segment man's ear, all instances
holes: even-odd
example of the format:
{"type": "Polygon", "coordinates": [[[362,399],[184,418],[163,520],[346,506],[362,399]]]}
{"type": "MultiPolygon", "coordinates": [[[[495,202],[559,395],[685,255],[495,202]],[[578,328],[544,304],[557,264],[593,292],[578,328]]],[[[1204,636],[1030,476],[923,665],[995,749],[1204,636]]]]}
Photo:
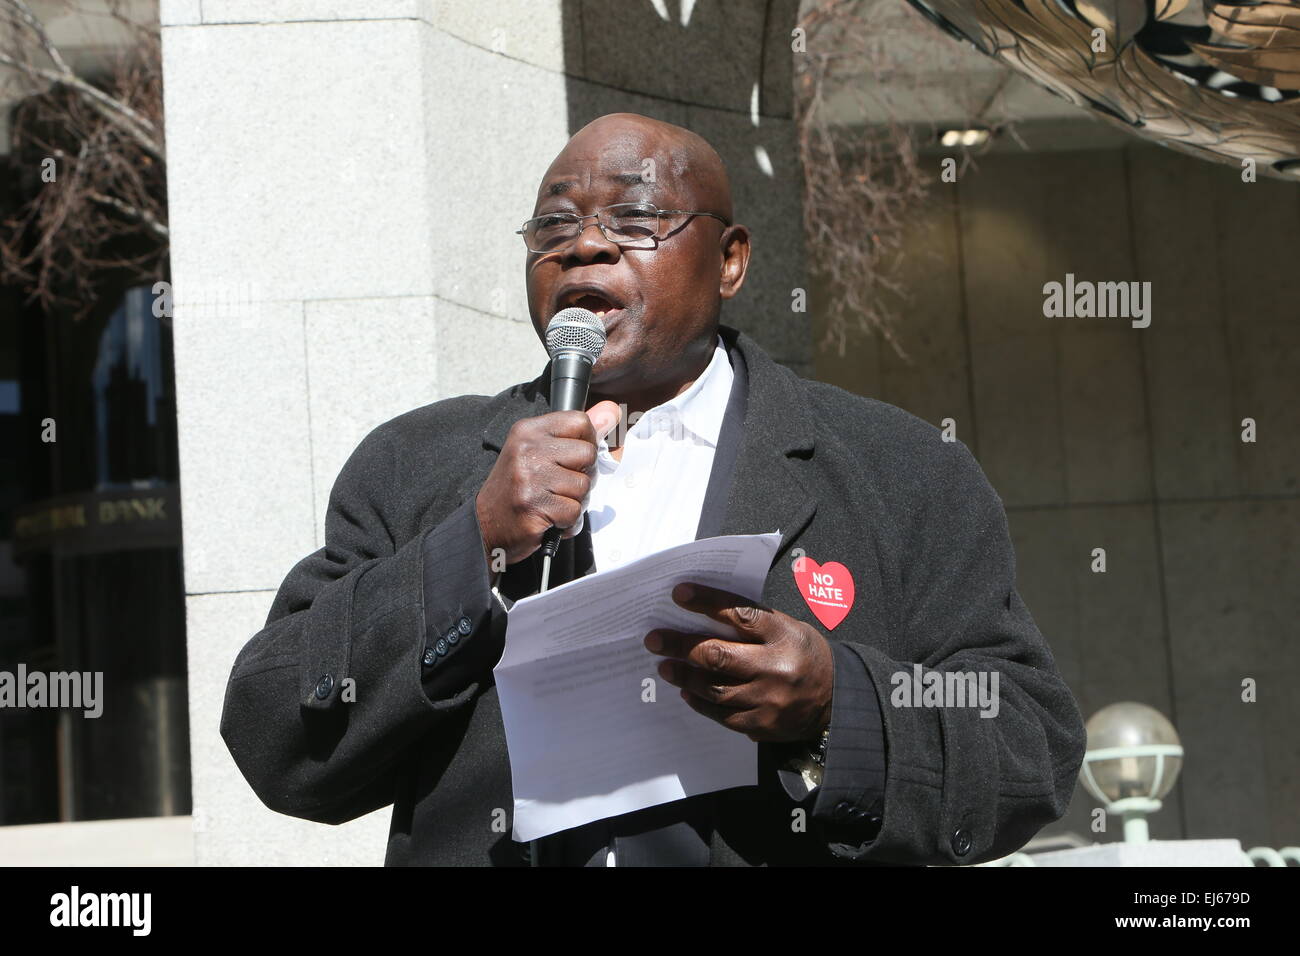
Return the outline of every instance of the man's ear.
{"type": "Polygon", "coordinates": [[[722,256],[719,291],[722,299],[730,299],[738,293],[746,276],[751,253],[750,233],[747,227],[738,224],[724,228],[719,240],[722,256]]]}

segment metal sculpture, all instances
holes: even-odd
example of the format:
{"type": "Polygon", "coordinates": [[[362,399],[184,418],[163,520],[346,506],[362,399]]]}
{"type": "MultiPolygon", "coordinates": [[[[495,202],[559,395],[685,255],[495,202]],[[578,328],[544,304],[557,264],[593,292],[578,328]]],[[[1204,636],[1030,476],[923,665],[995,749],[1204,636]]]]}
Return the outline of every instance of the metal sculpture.
{"type": "Polygon", "coordinates": [[[1300,179],[1300,0],[1216,2],[1192,0],[907,0],[944,30],[1020,71],[1058,95],[1138,134],[1200,157],[1244,166],[1249,159],[1260,172],[1300,179]]]}

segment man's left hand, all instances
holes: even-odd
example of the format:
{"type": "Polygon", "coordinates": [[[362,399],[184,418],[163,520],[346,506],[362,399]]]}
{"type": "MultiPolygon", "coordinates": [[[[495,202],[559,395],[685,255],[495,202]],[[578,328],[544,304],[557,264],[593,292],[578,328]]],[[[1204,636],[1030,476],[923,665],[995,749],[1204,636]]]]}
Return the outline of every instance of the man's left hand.
{"type": "Polygon", "coordinates": [[[661,678],[682,689],[682,697],[694,710],[757,742],[815,741],[829,725],[834,668],[831,646],[816,629],[785,614],[723,591],[697,584],[682,584],[673,589],[674,601],[687,610],[698,612],[735,629],[738,635],[734,639],[660,629],[649,632],[644,643],[648,650],[667,658],[658,668],[661,678]]]}

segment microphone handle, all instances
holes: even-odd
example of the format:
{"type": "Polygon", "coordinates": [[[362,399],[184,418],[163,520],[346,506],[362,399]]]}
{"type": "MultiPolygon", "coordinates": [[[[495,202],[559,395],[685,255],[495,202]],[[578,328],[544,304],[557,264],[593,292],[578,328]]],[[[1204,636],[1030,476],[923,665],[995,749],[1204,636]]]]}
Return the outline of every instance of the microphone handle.
{"type": "MultiPolygon", "coordinates": [[[[587,355],[576,351],[561,351],[552,358],[550,404],[553,411],[585,409],[593,362],[587,355]]],[[[544,556],[553,558],[557,552],[561,541],[562,530],[552,525],[544,534],[541,548],[544,556]]]]}
{"type": "Polygon", "coordinates": [[[552,558],[556,555],[561,540],[562,530],[553,525],[544,534],[541,549],[542,553],[545,557],[552,558]]]}
{"type": "Polygon", "coordinates": [[[550,406],[553,411],[584,410],[588,393],[592,369],[592,360],[587,356],[577,351],[565,351],[557,354],[552,361],[550,395],[550,406]]]}

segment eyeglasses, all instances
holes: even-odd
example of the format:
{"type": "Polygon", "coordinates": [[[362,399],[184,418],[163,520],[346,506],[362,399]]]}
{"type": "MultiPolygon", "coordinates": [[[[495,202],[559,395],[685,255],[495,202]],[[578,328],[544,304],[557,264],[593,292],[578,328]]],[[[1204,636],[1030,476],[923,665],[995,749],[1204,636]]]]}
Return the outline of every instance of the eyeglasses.
{"type": "Polygon", "coordinates": [[[583,216],[571,213],[553,213],[529,219],[516,233],[522,236],[528,249],[537,253],[553,252],[577,238],[585,228],[584,221],[594,219],[606,239],[625,248],[652,248],[685,221],[684,217],[709,216],[730,225],[723,217],[708,212],[660,209],[652,204],[642,202],[615,204],[598,210],[594,214],[583,216]],[[665,223],[670,226],[659,234],[665,223]]]}

